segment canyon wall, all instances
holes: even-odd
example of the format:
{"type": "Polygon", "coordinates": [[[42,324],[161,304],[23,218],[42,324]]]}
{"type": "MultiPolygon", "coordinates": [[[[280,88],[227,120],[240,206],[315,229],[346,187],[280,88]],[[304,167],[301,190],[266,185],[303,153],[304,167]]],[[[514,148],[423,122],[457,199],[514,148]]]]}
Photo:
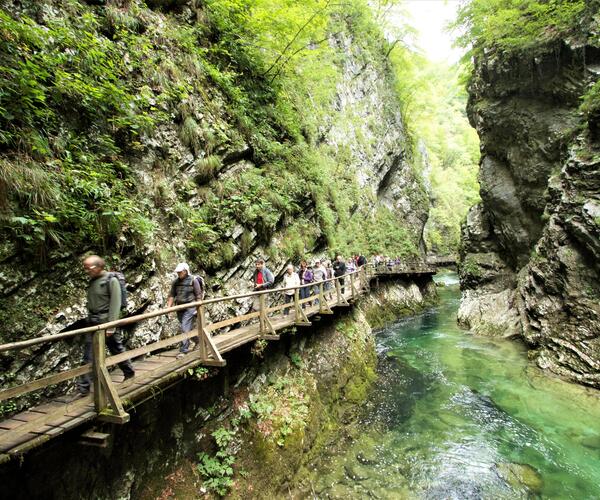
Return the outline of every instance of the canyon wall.
{"type": "Polygon", "coordinates": [[[470,87],[469,116],[481,139],[480,185],[482,202],[471,209],[463,226],[460,274],[463,294],[458,321],[480,334],[523,337],[539,366],[574,381],[600,388],[600,156],[597,112],[582,113],[581,99],[598,80],[600,73],[600,47],[596,34],[598,29],[597,10],[587,11],[576,35],[549,43],[535,50],[512,53],[493,51],[477,58],[470,87]]]}

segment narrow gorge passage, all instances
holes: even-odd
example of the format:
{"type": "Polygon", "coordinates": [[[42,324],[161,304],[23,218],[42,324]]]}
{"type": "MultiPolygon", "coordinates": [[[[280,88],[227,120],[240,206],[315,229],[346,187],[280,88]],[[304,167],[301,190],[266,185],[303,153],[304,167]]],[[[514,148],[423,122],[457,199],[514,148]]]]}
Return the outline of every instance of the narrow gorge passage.
{"type": "Polygon", "coordinates": [[[459,302],[458,284],[454,273],[436,277],[446,286],[439,289],[440,301],[438,306],[418,316],[402,320],[378,333],[379,377],[358,426],[350,430],[348,438],[330,447],[325,455],[310,466],[311,474],[299,487],[314,498],[536,498],[598,498],[600,494],[600,401],[584,388],[546,377],[527,359],[525,348],[518,343],[474,336],[456,327],[456,313],[459,302]]]}

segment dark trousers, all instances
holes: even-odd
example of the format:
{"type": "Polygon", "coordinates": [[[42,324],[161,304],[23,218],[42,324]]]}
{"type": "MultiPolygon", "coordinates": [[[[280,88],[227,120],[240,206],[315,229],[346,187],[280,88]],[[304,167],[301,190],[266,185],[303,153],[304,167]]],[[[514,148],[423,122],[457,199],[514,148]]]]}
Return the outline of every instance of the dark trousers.
{"type": "MultiPolygon", "coordinates": [[[[112,336],[106,336],[106,345],[112,355],[119,354],[126,351],[126,350],[122,343],[122,333],[117,331],[112,336]]],[[[88,333],[86,336],[83,354],[83,364],[91,363],[93,360],[93,352],[92,343],[93,335],[88,333]]],[[[89,392],[91,385],[91,379],[90,374],[83,374],[78,381],[78,387],[80,392],[89,392]]],[[[126,360],[117,364],[125,376],[132,375],[135,373],[132,364],[130,360],[126,360]]]]}
{"type": "MultiPolygon", "coordinates": [[[[305,287],[300,288],[299,295],[300,300],[308,298],[310,295],[310,286],[303,286],[305,287]]],[[[308,304],[308,302],[301,305],[302,308],[305,308],[308,304]]]]}
{"type": "Polygon", "coordinates": [[[344,285],[345,283],[345,279],[343,278],[341,278],[339,279],[341,295],[345,293],[345,289],[344,285]]]}
{"type": "MultiPolygon", "coordinates": [[[[284,295],[285,299],[285,304],[287,304],[293,301],[294,299],[294,295],[290,295],[286,294],[284,295]]],[[[284,315],[288,315],[289,313],[289,309],[290,309],[289,307],[284,309],[284,315]]]]}

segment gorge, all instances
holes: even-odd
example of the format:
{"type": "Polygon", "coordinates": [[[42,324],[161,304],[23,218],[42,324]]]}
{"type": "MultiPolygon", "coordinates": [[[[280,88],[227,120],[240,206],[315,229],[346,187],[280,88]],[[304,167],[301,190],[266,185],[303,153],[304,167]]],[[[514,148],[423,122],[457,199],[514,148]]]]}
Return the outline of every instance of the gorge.
{"type": "MultiPolygon", "coordinates": [[[[209,300],[242,294],[208,309],[207,323],[251,314],[254,262],[264,257],[279,287],[287,264],[361,254],[420,265],[432,256],[458,254],[459,291],[453,274],[441,270],[435,280],[414,274],[373,279],[370,292],[308,326],[293,326],[274,343],[261,339],[226,353],[226,367],[192,367],[165,390],[130,406],[131,421],[121,426],[93,420],[35,449],[0,461],[0,479],[10,498],[356,498],[594,498],[597,494],[599,437],[594,428],[600,385],[600,179],[598,145],[600,97],[600,17],[598,0],[473,0],[461,3],[455,25],[467,53],[461,65],[433,63],[413,47],[400,2],[355,0],[340,4],[327,0],[1,0],[0,17],[0,345],[65,332],[85,326],[87,281],[80,264],[84,257],[96,252],[127,277],[128,317],[163,309],[176,264],[185,261],[206,280],[209,300]],[[81,444],[85,430],[103,435],[105,449],[81,444]],[[574,414],[570,425],[560,421],[560,412],[574,414]]],[[[81,366],[81,343],[73,339],[0,353],[0,392],[81,366]]],[[[15,398],[0,399],[0,427],[44,403],[73,395],[74,378],[15,398]]],[[[164,314],[124,329],[128,351],[178,335],[178,322],[164,314]]]]}

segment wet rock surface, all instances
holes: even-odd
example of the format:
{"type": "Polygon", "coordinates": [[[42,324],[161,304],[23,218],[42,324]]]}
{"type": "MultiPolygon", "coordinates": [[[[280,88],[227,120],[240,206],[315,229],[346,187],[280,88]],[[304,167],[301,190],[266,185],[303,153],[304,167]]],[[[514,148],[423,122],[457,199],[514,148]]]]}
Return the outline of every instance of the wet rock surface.
{"type": "Polygon", "coordinates": [[[499,336],[520,336],[527,341],[539,366],[574,381],[600,388],[600,290],[598,286],[600,275],[600,227],[598,215],[600,186],[600,144],[593,132],[593,123],[587,123],[579,111],[579,98],[597,78],[597,73],[587,70],[599,61],[594,41],[576,45],[562,41],[548,47],[543,54],[514,56],[493,54],[478,60],[470,87],[469,116],[481,139],[482,157],[479,177],[482,202],[471,209],[463,226],[460,273],[463,295],[459,315],[460,323],[478,333],[499,336]]]}

